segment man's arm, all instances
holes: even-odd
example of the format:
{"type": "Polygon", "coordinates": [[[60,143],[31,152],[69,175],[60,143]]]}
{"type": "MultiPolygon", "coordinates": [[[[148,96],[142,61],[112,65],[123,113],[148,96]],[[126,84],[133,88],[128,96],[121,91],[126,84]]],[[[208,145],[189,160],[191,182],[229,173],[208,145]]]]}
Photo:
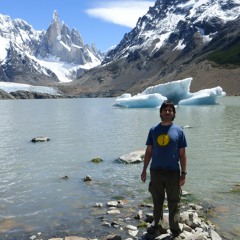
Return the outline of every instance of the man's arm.
{"type": "Polygon", "coordinates": [[[182,149],[179,149],[180,162],[181,170],[182,173],[180,179],[179,185],[182,186],[185,184],[186,174],[187,161],[186,157],[186,153],[185,148],[180,148],[182,149]]]}
{"type": "Polygon", "coordinates": [[[141,175],[141,180],[145,182],[146,181],[146,177],[147,173],[146,175],[147,168],[152,157],[152,145],[148,145],[145,152],[144,160],[144,164],[143,169],[141,175]]]}

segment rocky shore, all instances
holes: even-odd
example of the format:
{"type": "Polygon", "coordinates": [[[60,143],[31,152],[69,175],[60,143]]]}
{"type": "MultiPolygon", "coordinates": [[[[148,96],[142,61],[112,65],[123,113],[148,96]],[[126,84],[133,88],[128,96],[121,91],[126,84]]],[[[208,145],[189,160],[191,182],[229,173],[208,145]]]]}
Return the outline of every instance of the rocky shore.
{"type": "MultiPolygon", "coordinates": [[[[111,201],[104,203],[96,202],[94,206],[90,206],[88,210],[89,214],[80,224],[78,228],[74,233],[66,230],[56,228],[56,232],[30,232],[23,236],[19,236],[12,238],[5,238],[8,240],[24,240],[28,239],[33,240],[102,240],[185,240],[222,240],[215,227],[206,217],[210,208],[193,203],[191,194],[183,191],[181,201],[180,226],[182,233],[177,237],[173,237],[169,228],[167,201],[164,205],[163,227],[167,230],[165,234],[152,234],[147,233],[147,228],[153,223],[153,206],[151,198],[143,200],[143,202],[139,204],[119,197],[118,200],[111,201]]],[[[138,150],[122,156],[116,160],[126,164],[133,164],[143,161],[144,150],[138,150]]],[[[103,161],[100,157],[90,160],[95,163],[99,163],[103,161]]],[[[86,182],[92,180],[90,175],[88,175],[82,180],[86,182]]],[[[65,176],[61,178],[67,180],[69,176],[65,176]]]]}
{"type": "MultiPolygon", "coordinates": [[[[215,230],[215,226],[204,218],[204,210],[202,206],[192,203],[186,203],[181,205],[180,225],[182,232],[178,237],[173,238],[169,229],[168,218],[168,210],[166,206],[165,208],[163,224],[168,233],[159,235],[158,234],[152,235],[147,233],[147,229],[153,221],[153,216],[152,211],[153,205],[151,204],[144,203],[138,206],[130,206],[125,200],[120,200],[118,201],[110,201],[105,204],[101,203],[97,203],[93,208],[93,215],[98,217],[99,223],[96,229],[98,229],[91,237],[87,236],[80,236],[82,234],[62,236],[48,237],[44,234],[39,232],[30,236],[29,239],[34,240],[86,240],[90,239],[115,240],[119,240],[126,239],[131,240],[135,239],[148,240],[174,240],[172,239],[179,240],[220,240],[222,239],[215,230]]],[[[187,195],[187,192],[182,194],[187,195]]]]}
{"type": "Polygon", "coordinates": [[[107,92],[89,93],[80,93],[75,95],[73,94],[65,94],[63,93],[58,95],[48,94],[46,93],[32,92],[20,90],[13,92],[8,93],[0,89],[0,100],[10,100],[29,99],[61,99],[80,98],[103,98],[114,97],[118,96],[118,93],[114,91],[107,92]]]}

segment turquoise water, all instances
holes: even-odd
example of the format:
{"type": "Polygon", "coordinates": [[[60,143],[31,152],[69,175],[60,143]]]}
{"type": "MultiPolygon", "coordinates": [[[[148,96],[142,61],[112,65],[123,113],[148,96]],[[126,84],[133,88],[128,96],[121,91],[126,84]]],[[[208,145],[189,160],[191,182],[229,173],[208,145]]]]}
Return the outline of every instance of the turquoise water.
{"type": "MultiPolygon", "coordinates": [[[[0,235],[9,237],[26,232],[51,231],[62,225],[66,228],[76,230],[84,218],[89,215],[88,209],[92,207],[96,202],[107,202],[117,196],[122,196],[134,204],[139,203],[148,197],[147,186],[140,181],[140,175],[142,168],[142,164],[132,165],[117,164],[115,160],[122,155],[140,149],[145,149],[145,143],[149,128],[159,122],[159,109],[126,109],[113,107],[114,99],[109,99],[77,99],[0,101],[0,117],[1,121],[0,136],[0,165],[0,217],[1,221],[0,230],[0,235]],[[37,136],[46,136],[50,138],[50,142],[38,143],[32,143],[31,139],[37,136]],[[90,160],[95,157],[101,157],[104,161],[100,164],[93,164],[90,160]],[[93,180],[89,185],[82,181],[87,174],[92,176],[93,180]],[[68,175],[68,181],[63,181],[62,177],[68,175]]],[[[228,193],[235,184],[239,184],[240,154],[240,97],[225,97],[220,100],[220,104],[212,106],[178,106],[175,122],[181,126],[188,125],[192,127],[184,130],[188,141],[187,155],[188,161],[188,169],[187,182],[183,190],[190,192],[197,199],[217,208],[213,220],[221,232],[230,232],[240,228],[240,194],[228,193]]]]}

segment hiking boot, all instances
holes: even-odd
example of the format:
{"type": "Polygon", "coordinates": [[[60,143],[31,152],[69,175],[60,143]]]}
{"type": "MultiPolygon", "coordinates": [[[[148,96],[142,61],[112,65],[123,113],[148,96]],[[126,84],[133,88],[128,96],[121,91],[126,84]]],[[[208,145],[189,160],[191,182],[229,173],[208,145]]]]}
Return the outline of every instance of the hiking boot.
{"type": "Polygon", "coordinates": [[[180,239],[182,238],[178,238],[182,232],[180,230],[178,231],[171,231],[172,233],[172,235],[175,240],[180,239]]]}
{"type": "Polygon", "coordinates": [[[166,234],[167,232],[168,231],[161,226],[151,226],[147,229],[147,233],[152,234],[157,234],[161,235],[162,234],[166,234]]]}

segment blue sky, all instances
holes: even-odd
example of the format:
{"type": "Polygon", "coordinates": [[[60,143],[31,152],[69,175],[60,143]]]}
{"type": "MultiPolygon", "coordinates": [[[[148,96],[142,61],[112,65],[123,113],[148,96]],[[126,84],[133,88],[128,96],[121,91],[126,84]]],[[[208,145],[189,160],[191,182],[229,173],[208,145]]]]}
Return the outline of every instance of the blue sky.
{"type": "Polygon", "coordinates": [[[83,39],[85,44],[90,44],[94,42],[97,48],[102,51],[106,51],[110,47],[119,43],[123,37],[125,33],[129,32],[136,25],[137,19],[147,13],[149,7],[154,5],[155,0],[0,0],[0,13],[9,16],[13,19],[20,18],[32,25],[35,30],[46,30],[51,23],[54,9],[58,11],[59,19],[65,23],[70,29],[75,28],[78,30],[83,39]]]}

